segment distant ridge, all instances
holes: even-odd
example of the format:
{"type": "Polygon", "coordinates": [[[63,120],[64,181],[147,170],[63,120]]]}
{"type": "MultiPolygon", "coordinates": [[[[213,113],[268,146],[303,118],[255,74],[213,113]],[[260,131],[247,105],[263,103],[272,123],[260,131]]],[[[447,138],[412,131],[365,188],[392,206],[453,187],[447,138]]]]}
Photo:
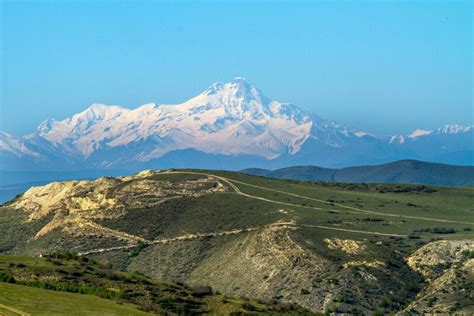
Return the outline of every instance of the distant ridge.
{"type": "Polygon", "coordinates": [[[283,168],[275,170],[270,170],[255,168],[244,169],[242,172],[249,174],[274,178],[302,180],[312,180],[334,182],[356,182],[379,183],[394,183],[423,184],[453,186],[474,186],[474,166],[459,166],[427,162],[415,160],[401,160],[385,164],[370,166],[359,166],[337,169],[324,168],[313,166],[298,166],[283,168]]]}

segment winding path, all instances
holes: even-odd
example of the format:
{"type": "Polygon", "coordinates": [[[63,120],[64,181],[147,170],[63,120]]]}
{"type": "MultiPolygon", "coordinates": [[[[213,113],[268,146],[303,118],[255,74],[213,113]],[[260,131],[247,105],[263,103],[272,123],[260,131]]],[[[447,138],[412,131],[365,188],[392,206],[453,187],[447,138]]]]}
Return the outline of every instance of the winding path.
{"type": "MultiPolygon", "coordinates": [[[[325,211],[342,212],[342,210],[322,208],[313,206],[301,205],[269,199],[242,192],[236,183],[251,187],[274,192],[326,204],[335,205],[342,208],[348,209],[350,213],[363,214],[369,214],[392,217],[422,220],[429,221],[474,225],[474,223],[439,219],[434,218],[413,216],[388,213],[366,210],[337,203],[330,202],[302,195],[264,187],[243,182],[208,173],[188,171],[166,171],[161,174],[189,174],[200,175],[215,178],[227,184],[238,194],[250,198],[276,204],[301,208],[305,208],[325,211]]],[[[366,231],[335,227],[331,226],[303,224],[297,224],[293,222],[277,222],[271,224],[258,227],[253,227],[216,232],[187,234],[165,239],[151,240],[147,240],[141,237],[132,235],[109,229],[106,230],[110,233],[120,233],[121,237],[127,237],[126,239],[133,241],[141,241],[148,245],[159,244],[165,244],[175,242],[192,240],[198,238],[212,237],[230,235],[262,229],[271,226],[285,226],[314,228],[363,234],[392,237],[407,238],[407,235],[386,233],[371,231],[366,231]]],[[[105,248],[101,248],[79,253],[79,255],[84,255],[136,248],[137,244],[128,244],[128,245],[105,248]]],[[[91,224],[98,229],[107,229],[102,226],[91,224]]]]}
{"type": "Polygon", "coordinates": [[[237,183],[251,187],[287,195],[326,204],[335,205],[339,207],[351,210],[354,213],[359,213],[377,215],[382,216],[403,218],[448,223],[474,225],[474,222],[457,221],[440,219],[435,218],[404,215],[389,213],[366,210],[358,208],[337,203],[330,202],[306,196],[288,192],[264,187],[247,183],[240,181],[211,174],[187,171],[166,171],[167,174],[172,173],[194,174],[203,175],[219,179],[230,185],[234,189],[236,193],[250,198],[278,204],[296,207],[337,212],[341,212],[341,210],[320,208],[312,206],[306,206],[283,202],[252,195],[243,192],[233,183],[237,183]]]}
{"type": "MultiPolygon", "coordinates": [[[[148,245],[157,244],[165,244],[173,242],[182,241],[192,240],[198,238],[212,237],[229,235],[238,234],[244,232],[254,231],[255,230],[260,229],[260,227],[250,227],[252,228],[237,229],[225,231],[207,233],[203,233],[187,234],[174,237],[170,238],[154,240],[151,241],[142,239],[143,242],[148,245]]],[[[138,244],[132,244],[128,245],[106,248],[95,249],[77,254],[81,255],[86,255],[96,253],[108,252],[111,251],[128,249],[135,248],[138,244]]]]}
{"type": "MultiPolygon", "coordinates": [[[[316,228],[339,231],[373,235],[393,237],[406,238],[407,235],[383,233],[378,232],[364,231],[318,225],[297,224],[293,222],[276,222],[268,225],[224,231],[205,233],[186,234],[170,238],[154,240],[152,241],[147,241],[144,243],[148,245],[161,244],[167,244],[172,242],[187,241],[199,238],[212,237],[231,235],[253,231],[269,227],[281,226],[288,227],[301,227],[316,228]]],[[[137,247],[137,244],[130,244],[128,245],[118,246],[106,248],[100,248],[78,253],[78,255],[86,255],[121,250],[131,249],[137,247]]]]}

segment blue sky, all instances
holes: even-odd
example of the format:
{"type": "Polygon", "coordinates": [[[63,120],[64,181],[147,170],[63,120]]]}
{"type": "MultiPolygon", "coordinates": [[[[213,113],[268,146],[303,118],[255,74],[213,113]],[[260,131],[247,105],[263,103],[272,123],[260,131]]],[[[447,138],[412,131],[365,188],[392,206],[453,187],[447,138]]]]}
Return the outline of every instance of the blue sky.
{"type": "Polygon", "coordinates": [[[428,129],[448,123],[473,124],[472,6],[471,2],[446,2],[424,1],[396,3],[386,2],[217,1],[13,1],[3,0],[1,4],[1,52],[0,129],[18,136],[33,131],[40,122],[48,118],[62,119],[85,109],[92,103],[116,104],[132,108],[145,103],[179,103],[197,94],[216,81],[228,82],[235,76],[246,77],[272,99],[292,103],[323,116],[378,134],[406,133],[418,127],[428,129]]]}

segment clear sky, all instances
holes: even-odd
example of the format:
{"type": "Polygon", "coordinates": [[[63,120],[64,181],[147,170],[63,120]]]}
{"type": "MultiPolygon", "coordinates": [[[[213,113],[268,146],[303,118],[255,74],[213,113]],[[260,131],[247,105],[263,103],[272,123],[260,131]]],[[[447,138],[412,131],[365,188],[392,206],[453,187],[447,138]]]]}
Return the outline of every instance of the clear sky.
{"type": "Polygon", "coordinates": [[[237,76],[246,77],[272,99],[293,103],[322,116],[377,134],[407,133],[416,128],[432,129],[447,123],[473,124],[473,64],[472,3],[451,1],[376,2],[226,1],[26,1],[1,1],[1,50],[0,129],[18,136],[33,131],[40,122],[48,118],[62,119],[83,110],[93,103],[116,104],[132,108],[148,102],[165,103],[179,103],[199,93],[216,81],[226,82],[237,76]]]}

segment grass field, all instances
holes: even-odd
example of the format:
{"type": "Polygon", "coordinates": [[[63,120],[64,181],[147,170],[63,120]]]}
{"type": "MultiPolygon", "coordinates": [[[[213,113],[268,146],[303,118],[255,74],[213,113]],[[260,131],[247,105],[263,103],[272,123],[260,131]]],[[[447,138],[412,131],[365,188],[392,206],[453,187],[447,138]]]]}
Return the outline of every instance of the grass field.
{"type": "Polygon", "coordinates": [[[203,314],[220,315],[234,312],[259,314],[264,313],[295,315],[309,315],[310,313],[296,306],[287,306],[234,297],[225,297],[218,293],[214,293],[210,287],[189,287],[184,284],[173,284],[156,281],[142,274],[115,270],[108,264],[99,263],[87,258],[67,253],[42,258],[19,256],[0,256],[0,314],[25,315],[110,315],[181,314],[203,314]]]}
{"type": "Polygon", "coordinates": [[[0,282],[0,310],[0,314],[13,315],[19,315],[19,313],[6,309],[5,306],[12,307],[24,312],[25,314],[38,315],[125,315],[150,315],[142,311],[137,310],[136,306],[129,304],[118,305],[117,302],[99,298],[95,296],[89,295],[60,292],[41,289],[20,285],[4,283],[0,282]]]}
{"type": "MultiPolygon", "coordinates": [[[[365,230],[369,231],[374,230],[390,233],[409,234],[419,229],[442,227],[454,228],[455,232],[451,234],[442,234],[442,238],[474,238],[474,188],[459,188],[420,186],[416,185],[364,184],[331,183],[283,180],[279,180],[248,176],[240,173],[216,172],[215,174],[225,177],[233,182],[241,191],[245,193],[279,202],[295,204],[287,207],[294,210],[293,215],[300,222],[313,224],[331,221],[343,221],[337,226],[365,230]]],[[[420,236],[425,239],[440,237],[440,234],[427,233],[419,232],[420,236]]]]}

